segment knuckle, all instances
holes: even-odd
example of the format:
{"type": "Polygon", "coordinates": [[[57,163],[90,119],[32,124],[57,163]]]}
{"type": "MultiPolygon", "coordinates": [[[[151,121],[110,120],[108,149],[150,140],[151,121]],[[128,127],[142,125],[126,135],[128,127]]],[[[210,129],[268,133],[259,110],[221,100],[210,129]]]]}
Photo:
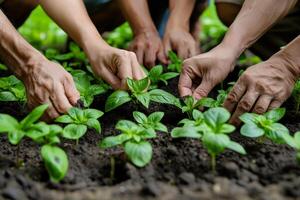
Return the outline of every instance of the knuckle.
{"type": "Polygon", "coordinates": [[[227,101],[231,103],[235,103],[234,104],[238,102],[237,94],[233,91],[229,93],[227,97],[227,101]]]}
{"type": "Polygon", "coordinates": [[[265,108],[264,107],[259,105],[260,106],[257,106],[254,110],[255,113],[259,114],[263,114],[265,112],[265,108]]]}
{"type": "Polygon", "coordinates": [[[238,105],[238,107],[237,108],[242,111],[245,112],[250,110],[251,109],[251,105],[248,101],[242,100],[238,105]]]}

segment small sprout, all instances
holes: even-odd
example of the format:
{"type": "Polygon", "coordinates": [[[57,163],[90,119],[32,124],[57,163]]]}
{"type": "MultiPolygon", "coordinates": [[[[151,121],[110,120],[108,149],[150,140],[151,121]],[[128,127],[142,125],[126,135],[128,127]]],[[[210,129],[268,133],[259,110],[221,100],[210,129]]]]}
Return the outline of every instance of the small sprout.
{"type": "Polygon", "coordinates": [[[190,120],[191,119],[193,118],[192,114],[194,110],[199,108],[201,106],[202,102],[201,100],[197,100],[193,97],[191,96],[187,96],[184,100],[184,106],[182,106],[182,111],[183,113],[187,113],[187,114],[190,120]]]}
{"type": "Polygon", "coordinates": [[[195,138],[201,140],[204,146],[207,150],[211,157],[211,162],[212,170],[215,171],[216,161],[216,156],[223,152],[227,148],[244,155],[246,152],[243,147],[239,144],[231,140],[228,135],[234,131],[235,127],[227,123],[230,117],[230,113],[226,109],[218,107],[219,108],[211,108],[203,113],[197,110],[193,110],[193,120],[187,119],[182,120],[180,123],[183,124],[183,127],[174,128],[171,133],[172,138],[182,138],[180,137],[195,138]]]}
{"type": "Polygon", "coordinates": [[[183,62],[173,51],[169,51],[168,54],[168,56],[171,62],[172,63],[168,65],[168,70],[174,72],[180,73],[182,69],[182,66],[183,62]]]}
{"type": "Polygon", "coordinates": [[[242,127],[240,131],[243,136],[254,138],[261,137],[265,137],[276,143],[280,144],[284,144],[287,142],[286,139],[290,134],[289,134],[289,130],[283,125],[277,122],[285,115],[285,108],[278,108],[273,110],[272,110],[262,115],[260,115],[253,113],[246,113],[241,116],[240,115],[240,120],[245,123],[242,127]]]}
{"type": "Polygon", "coordinates": [[[86,74],[87,73],[81,70],[77,70],[72,72],[73,77],[76,85],[76,87],[80,93],[81,99],[83,101],[84,105],[84,107],[89,107],[92,103],[94,99],[94,96],[99,95],[104,93],[108,90],[106,85],[105,83],[101,84],[92,84],[91,82],[93,79],[94,78],[86,74]]]}
{"type": "Polygon", "coordinates": [[[154,67],[149,71],[148,76],[151,82],[150,89],[154,89],[158,87],[159,82],[163,82],[166,86],[168,84],[168,80],[172,79],[178,76],[180,74],[176,72],[171,72],[163,73],[163,67],[162,65],[158,65],[154,67]]]}
{"type": "Polygon", "coordinates": [[[40,122],[31,126],[31,129],[26,133],[26,137],[28,137],[38,144],[56,144],[60,143],[60,141],[59,137],[63,130],[60,126],[56,125],[49,125],[44,122],[40,122]]]}
{"type": "Polygon", "coordinates": [[[128,48],[129,44],[132,40],[133,37],[133,33],[128,22],[125,23],[118,27],[108,34],[108,35],[105,39],[109,45],[119,48],[126,49],[128,48]]]}
{"type": "Polygon", "coordinates": [[[67,173],[69,164],[68,163],[68,158],[64,150],[56,146],[50,145],[51,144],[47,144],[42,146],[41,151],[41,155],[43,160],[45,164],[45,166],[49,174],[51,181],[56,183],[63,179],[67,173]]]}
{"type": "Polygon", "coordinates": [[[14,76],[12,74],[11,76],[0,78],[0,101],[16,101],[25,102],[26,100],[26,91],[24,86],[22,82],[14,76]]]}
{"type": "Polygon", "coordinates": [[[105,104],[105,112],[108,112],[115,109],[120,106],[126,103],[131,101],[141,103],[144,107],[148,108],[151,101],[159,103],[168,104],[174,105],[180,108],[181,108],[180,100],[171,94],[163,90],[159,89],[148,90],[149,85],[150,81],[148,77],[145,78],[140,80],[133,80],[129,78],[127,80],[127,84],[129,88],[130,92],[118,90],[112,93],[108,98],[105,104]]]}
{"type": "Polygon", "coordinates": [[[206,107],[209,108],[221,107],[226,99],[228,94],[230,91],[232,87],[230,87],[226,90],[218,90],[218,95],[216,99],[211,98],[207,97],[203,98],[199,100],[200,102],[199,101],[200,106],[206,107]]]}
{"type": "Polygon", "coordinates": [[[132,113],[135,120],[138,124],[142,126],[146,129],[153,129],[153,131],[169,132],[166,126],[160,122],[162,119],[164,115],[164,113],[162,112],[155,112],[149,115],[148,117],[143,113],[136,111],[132,113]]]}
{"type": "Polygon", "coordinates": [[[69,124],[65,127],[64,127],[62,136],[65,138],[79,141],[78,140],[86,133],[87,129],[87,128],[91,128],[95,129],[98,133],[101,133],[101,126],[98,120],[97,119],[101,117],[104,113],[100,111],[95,109],[88,109],[82,110],[78,108],[72,107],[74,108],[69,109],[68,114],[58,117],[55,121],[60,123],[64,123],[69,124]]]}
{"type": "Polygon", "coordinates": [[[143,167],[151,161],[152,157],[152,147],[150,143],[145,140],[149,139],[156,138],[156,132],[151,128],[147,129],[140,125],[128,120],[121,120],[116,124],[116,129],[121,131],[121,134],[116,136],[110,136],[105,138],[100,142],[99,146],[104,149],[114,147],[112,146],[117,146],[121,145],[124,149],[126,154],[131,162],[135,165],[139,167],[143,167]]]}
{"type": "Polygon", "coordinates": [[[296,154],[296,159],[299,165],[300,163],[300,131],[297,131],[294,135],[293,137],[289,135],[288,134],[286,138],[285,136],[285,140],[287,144],[295,149],[296,149],[297,153],[296,154]]]}

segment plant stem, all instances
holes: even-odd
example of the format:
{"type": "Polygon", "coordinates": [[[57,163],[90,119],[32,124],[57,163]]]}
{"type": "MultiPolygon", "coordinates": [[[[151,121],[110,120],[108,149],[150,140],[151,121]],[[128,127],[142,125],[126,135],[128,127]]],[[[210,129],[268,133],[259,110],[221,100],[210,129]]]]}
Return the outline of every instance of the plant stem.
{"type": "Polygon", "coordinates": [[[113,183],[115,176],[115,160],[114,156],[111,156],[110,158],[110,162],[111,166],[110,175],[111,182],[113,185],[113,183]]]}
{"type": "Polygon", "coordinates": [[[76,139],[76,145],[77,147],[79,143],[79,139],[76,139]]]}
{"type": "Polygon", "coordinates": [[[216,174],[216,156],[213,154],[211,154],[211,166],[213,174],[216,174]]]}

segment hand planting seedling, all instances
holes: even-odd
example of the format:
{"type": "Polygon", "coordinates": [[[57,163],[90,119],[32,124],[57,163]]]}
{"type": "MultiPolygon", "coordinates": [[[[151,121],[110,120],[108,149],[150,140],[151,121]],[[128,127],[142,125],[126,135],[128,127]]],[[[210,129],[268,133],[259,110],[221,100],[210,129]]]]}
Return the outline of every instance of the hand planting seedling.
{"type": "Polygon", "coordinates": [[[199,105],[205,107],[210,108],[221,107],[223,104],[226,98],[232,87],[230,87],[226,90],[218,90],[218,95],[216,99],[211,98],[207,97],[200,99],[199,105]]]}
{"type": "Polygon", "coordinates": [[[176,77],[180,74],[176,72],[171,72],[163,73],[163,67],[162,65],[158,65],[154,67],[148,72],[148,76],[151,82],[149,89],[154,89],[158,87],[158,83],[161,82],[163,82],[166,86],[168,83],[167,81],[176,77]]]}
{"type": "Polygon", "coordinates": [[[154,131],[168,132],[168,130],[166,126],[160,122],[162,119],[164,115],[164,113],[162,112],[157,112],[151,113],[148,117],[143,113],[136,111],[134,111],[133,114],[133,116],[136,122],[140,125],[146,129],[151,129],[154,131]]]}
{"type": "Polygon", "coordinates": [[[52,182],[58,182],[64,178],[67,173],[68,169],[68,159],[66,154],[64,150],[56,146],[60,141],[59,137],[63,130],[60,126],[56,125],[49,125],[44,122],[40,122],[33,125],[31,129],[26,133],[26,137],[30,138],[35,142],[39,144],[43,145],[41,149],[41,155],[49,175],[52,182]]]}
{"type": "Polygon", "coordinates": [[[62,136],[65,138],[69,139],[78,141],[86,132],[87,128],[91,128],[95,129],[98,133],[101,133],[101,126],[98,120],[97,119],[101,117],[104,113],[100,111],[95,109],[88,109],[82,110],[78,108],[72,107],[74,108],[69,109],[68,114],[59,117],[55,120],[56,122],[68,124],[63,130],[62,136]]]}
{"type": "Polygon", "coordinates": [[[128,120],[122,120],[117,123],[116,128],[117,130],[121,131],[121,134],[116,136],[110,136],[103,139],[100,143],[100,148],[104,148],[104,149],[120,145],[124,148],[125,153],[133,164],[139,167],[142,167],[146,165],[151,161],[152,155],[152,147],[150,143],[145,140],[153,138],[157,136],[155,131],[151,128],[147,129],[140,125],[128,120]]]}
{"type": "Polygon", "coordinates": [[[240,120],[245,123],[242,127],[240,131],[243,136],[254,138],[259,138],[257,137],[263,138],[265,137],[276,143],[281,144],[287,143],[286,137],[287,138],[290,136],[289,131],[285,126],[277,122],[285,115],[285,109],[283,108],[278,108],[273,110],[272,110],[262,115],[260,115],[253,113],[246,113],[240,116],[240,120]]]}
{"type": "Polygon", "coordinates": [[[93,79],[93,77],[88,75],[87,73],[81,70],[77,70],[72,72],[73,78],[75,82],[76,87],[80,93],[81,99],[83,101],[84,107],[89,107],[92,103],[94,99],[94,96],[102,94],[106,92],[107,92],[107,87],[105,83],[102,84],[104,85],[98,84],[92,84],[91,82],[93,79]]]}
{"type": "Polygon", "coordinates": [[[228,134],[232,133],[236,128],[226,122],[230,119],[230,113],[226,109],[218,107],[219,108],[211,108],[203,113],[197,110],[193,110],[193,116],[194,120],[189,120],[187,119],[180,122],[185,125],[182,127],[174,128],[171,133],[171,136],[174,138],[186,137],[191,138],[195,138],[201,140],[204,146],[207,150],[211,157],[211,162],[212,170],[215,171],[216,161],[216,156],[223,152],[227,148],[232,150],[241,154],[247,154],[243,147],[239,144],[231,140],[228,134]]]}
{"type": "Polygon", "coordinates": [[[37,107],[21,121],[19,123],[16,119],[9,115],[5,114],[0,114],[0,133],[7,133],[9,142],[13,145],[17,145],[17,155],[16,159],[17,161],[16,163],[18,167],[19,165],[19,144],[20,142],[26,134],[28,132],[32,129],[32,127],[40,118],[44,113],[48,107],[48,105],[42,105],[37,107]]]}
{"type": "Polygon", "coordinates": [[[168,54],[168,58],[169,58],[171,62],[172,63],[168,65],[168,70],[174,72],[180,73],[182,69],[182,66],[183,62],[173,51],[169,51],[168,54]]]}
{"type": "Polygon", "coordinates": [[[139,103],[143,105],[144,107],[148,108],[151,101],[159,103],[168,104],[174,105],[180,108],[181,108],[180,100],[171,94],[163,90],[159,89],[147,90],[149,86],[150,82],[149,78],[147,76],[146,78],[139,80],[133,80],[128,78],[127,80],[127,84],[129,88],[130,92],[118,90],[112,93],[108,98],[105,104],[105,112],[108,112],[128,102],[132,101],[135,103],[139,103]]]}
{"type": "Polygon", "coordinates": [[[25,102],[26,100],[26,93],[25,88],[22,82],[14,76],[12,74],[11,76],[0,78],[0,101],[14,101],[25,102]]]}
{"type": "Polygon", "coordinates": [[[191,119],[193,118],[193,112],[194,110],[199,108],[200,107],[202,103],[201,100],[196,100],[195,98],[191,96],[187,96],[186,98],[185,96],[184,102],[184,106],[182,106],[182,111],[183,113],[187,113],[187,114],[190,120],[191,119]]]}

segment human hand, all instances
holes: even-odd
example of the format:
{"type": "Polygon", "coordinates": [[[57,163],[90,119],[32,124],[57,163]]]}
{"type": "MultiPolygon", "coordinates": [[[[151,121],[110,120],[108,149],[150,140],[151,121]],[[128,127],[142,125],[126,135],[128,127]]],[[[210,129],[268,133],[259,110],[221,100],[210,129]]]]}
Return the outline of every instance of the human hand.
{"type": "Polygon", "coordinates": [[[129,48],[129,50],[130,50],[136,53],[137,58],[140,64],[145,66],[148,68],[155,66],[157,60],[164,64],[167,64],[167,57],[165,56],[163,47],[162,42],[157,32],[158,31],[151,31],[147,32],[142,32],[137,34],[134,38],[129,48]]]}
{"type": "Polygon", "coordinates": [[[295,81],[297,80],[296,76],[288,70],[287,65],[288,63],[281,59],[276,57],[248,68],[242,75],[232,89],[224,103],[224,107],[228,109],[233,114],[230,121],[232,124],[239,125],[240,121],[239,116],[246,112],[252,112],[262,114],[269,110],[280,107],[283,102],[291,95],[295,81]]]}
{"type": "Polygon", "coordinates": [[[88,55],[90,61],[92,66],[92,69],[96,76],[98,76],[104,80],[108,83],[115,89],[127,89],[127,78],[131,78],[137,80],[144,78],[146,76],[142,68],[139,64],[137,60],[136,56],[133,52],[122,50],[108,46],[104,47],[104,48],[99,46],[99,48],[93,49],[88,55]]]}
{"type": "Polygon", "coordinates": [[[200,45],[198,41],[187,31],[182,28],[174,27],[168,27],[167,25],[166,31],[164,35],[163,42],[166,56],[170,50],[177,52],[178,56],[182,59],[186,59],[196,55],[200,53],[200,45]]]}
{"type": "Polygon", "coordinates": [[[71,107],[75,105],[80,98],[80,95],[76,88],[72,77],[69,73],[65,71],[63,67],[56,63],[48,60],[44,58],[38,59],[29,65],[26,75],[20,77],[24,83],[26,90],[28,105],[30,109],[32,109],[42,104],[48,104],[49,106],[44,116],[45,120],[50,120],[56,118],[62,114],[66,113],[71,107]]]}
{"type": "Polygon", "coordinates": [[[179,80],[179,92],[181,97],[188,96],[192,96],[197,99],[200,99],[207,96],[210,91],[219,83],[222,82],[233,69],[234,67],[236,56],[229,49],[222,46],[218,46],[209,52],[190,58],[184,61],[182,71],[179,80]]]}

